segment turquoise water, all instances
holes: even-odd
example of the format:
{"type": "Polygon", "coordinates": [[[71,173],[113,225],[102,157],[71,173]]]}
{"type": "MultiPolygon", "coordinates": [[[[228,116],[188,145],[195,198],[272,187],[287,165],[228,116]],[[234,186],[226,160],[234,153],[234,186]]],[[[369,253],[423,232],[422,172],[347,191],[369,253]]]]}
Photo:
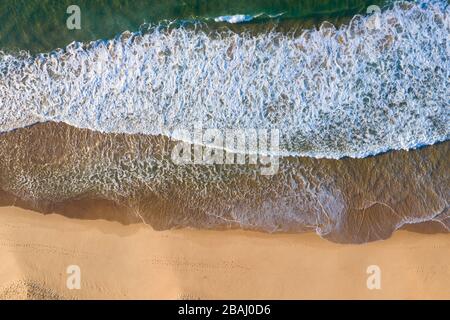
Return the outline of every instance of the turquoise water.
{"type": "Polygon", "coordinates": [[[1,0],[0,5],[0,49],[5,50],[15,50],[22,49],[34,52],[45,52],[64,46],[73,41],[90,41],[104,38],[108,39],[126,30],[135,31],[144,23],[158,23],[164,20],[180,20],[187,21],[198,20],[208,22],[219,16],[242,14],[253,16],[263,15],[249,23],[258,24],[267,22],[267,20],[305,22],[310,24],[319,23],[324,20],[336,21],[341,18],[350,17],[358,13],[365,13],[369,5],[383,5],[386,0],[258,0],[250,1],[228,0],[211,0],[207,1],[193,0],[167,0],[163,1],[145,0],[100,0],[96,1],[88,0],[1,0]],[[68,6],[77,4],[81,10],[81,30],[69,30],[66,26],[66,21],[69,16],[66,12],[68,6]],[[281,15],[274,19],[269,18],[275,15],[281,15]]]}

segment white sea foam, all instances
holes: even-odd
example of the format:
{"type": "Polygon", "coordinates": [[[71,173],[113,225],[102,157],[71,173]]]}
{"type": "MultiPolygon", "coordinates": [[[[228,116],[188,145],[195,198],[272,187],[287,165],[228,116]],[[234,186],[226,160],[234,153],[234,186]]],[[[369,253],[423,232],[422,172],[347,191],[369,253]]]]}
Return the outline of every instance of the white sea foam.
{"type": "Polygon", "coordinates": [[[362,157],[392,149],[408,149],[449,139],[450,86],[450,12],[447,1],[414,4],[399,3],[379,15],[379,29],[375,28],[370,18],[356,16],[349,25],[337,29],[326,23],[317,30],[307,30],[300,37],[273,32],[257,35],[228,33],[214,34],[180,28],[169,31],[156,28],[145,34],[124,33],[116,39],[85,44],[73,43],[64,49],[34,57],[0,54],[0,131],[6,131],[44,121],[62,121],[78,127],[107,132],[169,134],[176,128],[191,128],[200,121],[205,128],[231,129],[279,129],[281,134],[280,141],[281,154],[331,158],[362,157]]]}
{"type": "Polygon", "coordinates": [[[247,15],[240,14],[236,15],[222,16],[214,18],[214,22],[218,22],[239,23],[252,21],[254,17],[251,15],[247,15]]]}
{"type": "Polygon", "coordinates": [[[215,22],[223,22],[235,24],[238,23],[248,22],[261,18],[273,19],[282,17],[285,13],[286,12],[280,12],[282,13],[273,14],[259,13],[254,15],[248,14],[242,14],[228,15],[216,17],[214,19],[215,22]]]}

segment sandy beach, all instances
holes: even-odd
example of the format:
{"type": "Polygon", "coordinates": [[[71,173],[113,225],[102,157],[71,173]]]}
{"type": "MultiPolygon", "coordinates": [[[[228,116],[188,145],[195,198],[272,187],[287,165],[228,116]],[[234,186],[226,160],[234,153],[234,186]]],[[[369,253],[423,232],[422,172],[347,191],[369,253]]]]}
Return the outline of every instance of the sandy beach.
{"type": "Polygon", "coordinates": [[[449,299],[450,271],[450,237],[446,234],[422,234],[399,230],[390,239],[361,245],[345,245],[332,243],[313,234],[266,234],[241,230],[231,231],[204,231],[188,229],[156,231],[142,224],[122,225],[116,221],[71,219],[56,214],[44,215],[14,207],[1,207],[0,212],[0,298],[17,299],[65,298],[74,299],[118,299],[122,298],[151,299],[224,299],[228,298],[249,299],[303,299],[320,298],[343,299],[396,299],[449,299]],[[381,289],[368,290],[366,283],[369,276],[366,272],[369,265],[378,265],[381,271],[381,289]],[[81,288],[69,290],[66,285],[68,275],[66,271],[69,265],[80,266],[81,288]]]}

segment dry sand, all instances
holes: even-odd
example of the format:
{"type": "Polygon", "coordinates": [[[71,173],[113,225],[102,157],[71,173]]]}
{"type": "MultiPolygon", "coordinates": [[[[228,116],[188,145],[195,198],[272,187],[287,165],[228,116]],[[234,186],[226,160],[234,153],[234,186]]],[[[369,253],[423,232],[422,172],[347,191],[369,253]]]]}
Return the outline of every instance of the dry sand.
{"type": "Polygon", "coordinates": [[[398,230],[389,240],[360,245],[341,245],[324,240],[313,234],[267,234],[244,231],[210,231],[188,230],[155,231],[143,224],[124,226],[116,222],[70,219],[56,214],[44,215],[13,207],[2,207],[0,211],[0,298],[73,298],[77,299],[134,298],[202,299],[247,298],[251,299],[354,298],[362,299],[393,298],[429,298],[450,299],[450,236],[446,234],[421,234],[398,230]],[[70,265],[78,265],[81,269],[81,290],[69,290],[66,286],[66,268],[70,265]],[[366,270],[369,265],[378,265],[381,269],[381,290],[369,290],[366,285],[367,276],[366,270]]]}

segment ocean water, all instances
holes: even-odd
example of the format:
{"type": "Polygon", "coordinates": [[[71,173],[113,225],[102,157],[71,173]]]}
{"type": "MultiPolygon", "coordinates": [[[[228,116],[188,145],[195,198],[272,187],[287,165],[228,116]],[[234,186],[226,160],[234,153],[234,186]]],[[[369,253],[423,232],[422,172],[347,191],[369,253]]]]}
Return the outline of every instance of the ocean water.
{"type": "MultiPolygon", "coordinates": [[[[0,204],[18,203],[43,212],[55,211],[79,216],[88,203],[108,203],[108,209],[117,205],[124,214],[116,220],[145,222],[158,229],[186,226],[205,228],[237,227],[273,232],[299,232],[313,230],[332,241],[360,243],[389,237],[396,229],[412,224],[431,224],[440,231],[449,231],[449,165],[450,61],[450,8],[446,0],[401,2],[331,1],[255,1],[246,3],[226,1],[126,1],[80,2],[83,29],[75,31],[65,28],[65,1],[23,2],[5,1],[0,4],[0,114],[0,204]],[[208,146],[209,142],[178,135],[177,128],[193,132],[195,128],[220,130],[262,130],[279,132],[279,148],[269,153],[279,160],[276,175],[261,176],[261,163],[237,165],[178,165],[169,157],[178,140],[208,146]],[[382,12],[366,15],[368,5],[379,4],[382,12]]],[[[233,151],[239,154],[259,154],[256,146],[244,145],[233,151]]]]}
{"type": "Polygon", "coordinates": [[[65,13],[67,8],[74,3],[69,0],[29,0],[25,1],[3,0],[0,4],[0,48],[14,50],[22,49],[33,52],[46,52],[59,48],[63,48],[73,41],[87,42],[102,39],[110,39],[127,30],[131,32],[138,31],[143,24],[155,24],[173,22],[180,24],[192,22],[206,22],[218,27],[222,24],[213,24],[214,20],[230,16],[246,16],[250,21],[249,27],[270,22],[291,21],[298,24],[305,22],[318,24],[324,20],[337,21],[342,18],[347,18],[359,13],[366,13],[367,7],[371,5],[377,5],[381,7],[387,2],[383,0],[266,0],[241,1],[231,0],[166,0],[162,1],[154,0],[135,0],[131,1],[121,0],[80,0],[76,2],[82,13],[82,28],[78,30],[69,30],[66,26],[66,21],[69,15],[65,13]]]}
{"type": "Polygon", "coordinates": [[[432,4],[396,4],[379,15],[376,28],[370,17],[356,17],[347,25],[336,28],[330,24],[322,24],[319,29],[307,30],[298,37],[274,31],[255,36],[231,32],[210,34],[200,30],[151,28],[143,34],[127,32],[112,40],[85,43],[73,42],[64,49],[34,56],[6,54],[0,55],[0,97],[2,104],[0,131],[7,131],[39,122],[54,121],[103,132],[157,134],[171,136],[177,128],[191,129],[196,123],[207,129],[278,129],[281,135],[280,155],[320,157],[324,158],[363,157],[394,149],[409,149],[446,140],[449,135],[450,86],[449,73],[449,7],[442,3],[432,4]]]}

